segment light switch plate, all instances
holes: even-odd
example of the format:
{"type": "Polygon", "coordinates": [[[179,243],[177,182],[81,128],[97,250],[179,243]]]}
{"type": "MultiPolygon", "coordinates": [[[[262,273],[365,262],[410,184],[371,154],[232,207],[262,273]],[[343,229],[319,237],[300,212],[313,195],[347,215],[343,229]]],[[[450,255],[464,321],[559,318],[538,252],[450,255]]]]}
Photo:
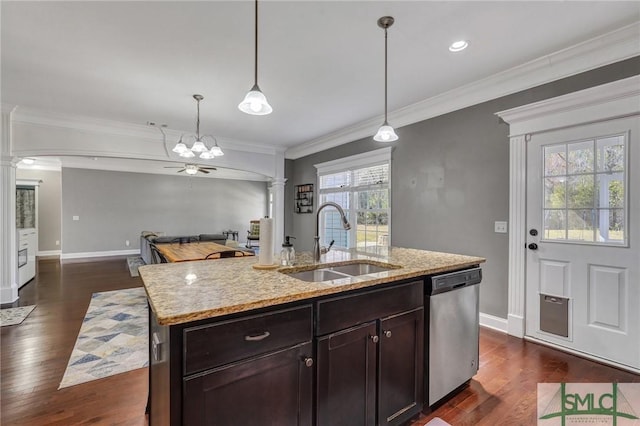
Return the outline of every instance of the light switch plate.
{"type": "Polygon", "coordinates": [[[74,215],[73,217],[73,221],[78,221],[80,220],[79,217],[80,216],[74,215]]]}
{"type": "Polygon", "coordinates": [[[494,229],[495,233],[507,233],[507,222],[505,221],[496,221],[494,225],[494,229]]]}

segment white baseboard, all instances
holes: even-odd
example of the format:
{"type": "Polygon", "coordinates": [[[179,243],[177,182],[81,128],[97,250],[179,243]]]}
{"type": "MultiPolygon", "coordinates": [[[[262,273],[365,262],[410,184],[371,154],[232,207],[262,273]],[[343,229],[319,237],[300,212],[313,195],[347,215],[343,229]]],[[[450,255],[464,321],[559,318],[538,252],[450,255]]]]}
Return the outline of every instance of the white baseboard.
{"type": "Polygon", "coordinates": [[[479,315],[480,319],[480,326],[486,327],[500,332],[507,333],[508,323],[507,319],[487,314],[481,312],[479,315]]]}
{"type": "Polygon", "coordinates": [[[103,257],[124,256],[131,255],[140,255],[140,249],[131,249],[129,250],[115,250],[111,251],[89,252],[63,253],[60,256],[61,260],[76,259],[90,258],[103,257]]]}
{"type": "Polygon", "coordinates": [[[43,251],[38,251],[37,254],[38,257],[47,257],[60,256],[61,254],[61,250],[41,250],[43,251]]]}
{"type": "Polygon", "coordinates": [[[561,351],[597,362],[608,365],[631,372],[636,374],[640,374],[640,369],[613,361],[609,360],[576,350],[549,342],[527,335],[523,337],[526,340],[561,351]]]}
{"type": "Polygon", "coordinates": [[[18,286],[9,286],[7,287],[0,287],[0,304],[7,304],[15,302],[19,298],[18,293],[18,286]]]}
{"type": "Polygon", "coordinates": [[[510,314],[509,313],[507,321],[507,333],[512,336],[523,338],[525,329],[525,322],[524,317],[518,315],[510,314]]]}

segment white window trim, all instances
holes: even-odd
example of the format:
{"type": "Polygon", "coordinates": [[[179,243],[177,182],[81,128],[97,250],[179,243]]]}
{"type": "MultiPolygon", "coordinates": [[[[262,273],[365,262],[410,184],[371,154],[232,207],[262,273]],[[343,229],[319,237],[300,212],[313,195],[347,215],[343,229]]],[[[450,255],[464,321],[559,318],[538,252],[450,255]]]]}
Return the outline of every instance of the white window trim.
{"type": "Polygon", "coordinates": [[[391,165],[391,158],[392,147],[384,148],[334,160],[313,165],[317,170],[317,175],[319,176],[327,174],[365,166],[374,164],[387,162],[391,165]]]}
{"type": "MultiPolygon", "coordinates": [[[[388,220],[389,226],[388,235],[389,243],[391,239],[392,210],[391,205],[392,196],[391,189],[392,188],[391,177],[392,173],[391,168],[391,162],[392,146],[375,150],[342,158],[321,163],[313,164],[317,171],[316,183],[318,206],[320,205],[321,190],[320,185],[320,177],[324,175],[371,166],[383,164],[388,164],[389,172],[389,179],[388,183],[389,199],[390,204],[388,212],[388,220]]],[[[351,244],[355,244],[356,240],[357,226],[351,228],[349,240],[351,244]]],[[[350,222],[353,219],[349,218],[350,222]]]]}

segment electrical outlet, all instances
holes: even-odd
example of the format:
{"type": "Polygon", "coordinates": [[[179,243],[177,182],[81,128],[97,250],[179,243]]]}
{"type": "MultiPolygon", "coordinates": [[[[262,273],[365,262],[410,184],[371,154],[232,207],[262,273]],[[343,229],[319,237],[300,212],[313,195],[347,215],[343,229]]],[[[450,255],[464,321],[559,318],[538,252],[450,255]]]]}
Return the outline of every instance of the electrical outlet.
{"type": "Polygon", "coordinates": [[[494,232],[497,233],[506,233],[508,232],[508,228],[507,223],[506,221],[496,221],[494,225],[494,232]]]}
{"type": "Polygon", "coordinates": [[[130,241],[128,240],[125,241],[125,246],[129,247],[130,245],[130,241]]]}
{"type": "Polygon", "coordinates": [[[59,246],[60,245],[60,241],[58,240],[56,240],[55,243],[56,246],[59,246]]]}

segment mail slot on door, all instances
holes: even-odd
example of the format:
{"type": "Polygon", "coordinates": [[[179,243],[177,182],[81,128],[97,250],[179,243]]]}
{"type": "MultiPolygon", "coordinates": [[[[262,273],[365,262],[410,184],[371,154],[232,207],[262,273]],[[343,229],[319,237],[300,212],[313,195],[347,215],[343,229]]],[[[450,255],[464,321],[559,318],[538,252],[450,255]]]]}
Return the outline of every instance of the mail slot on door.
{"type": "Polygon", "coordinates": [[[540,294],[540,330],[546,332],[561,336],[568,337],[568,298],[542,294],[540,294]]]}

